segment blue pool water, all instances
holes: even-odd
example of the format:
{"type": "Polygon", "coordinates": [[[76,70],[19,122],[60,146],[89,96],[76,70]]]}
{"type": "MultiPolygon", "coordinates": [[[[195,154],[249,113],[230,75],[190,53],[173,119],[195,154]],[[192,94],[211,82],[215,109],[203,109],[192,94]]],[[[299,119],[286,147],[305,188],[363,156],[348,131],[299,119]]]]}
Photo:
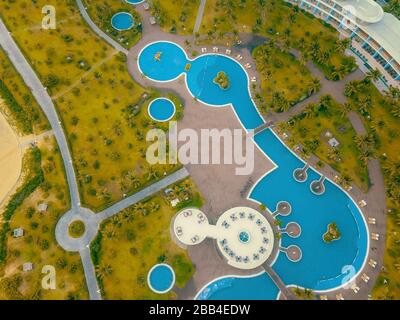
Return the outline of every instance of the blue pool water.
{"type": "Polygon", "coordinates": [[[138,4],[139,4],[145,1],[146,0],[125,0],[126,2],[130,4],[135,4],[133,5],[138,4]]]}
{"type": "MultiPolygon", "coordinates": [[[[303,183],[296,182],[293,177],[293,169],[304,167],[304,163],[287,148],[271,129],[267,129],[254,136],[254,142],[278,167],[259,180],[250,194],[250,198],[266,205],[270,211],[274,212],[278,201],[288,201],[292,207],[292,213],[286,217],[278,216],[284,227],[287,223],[293,221],[299,224],[302,230],[301,235],[297,238],[291,238],[285,234],[282,235],[281,244],[285,248],[292,244],[300,247],[303,255],[299,262],[290,262],[284,253],[280,253],[273,267],[286,285],[295,285],[317,290],[327,290],[335,288],[350,280],[353,277],[344,271],[348,265],[357,273],[365,261],[368,245],[367,227],[359,209],[352,200],[340,187],[325,179],[325,192],[321,197],[310,192],[310,182],[320,178],[320,174],[309,168],[307,181],[303,183]],[[336,223],[342,235],[340,240],[327,244],[321,239],[331,221],[336,223]]],[[[191,94],[202,102],[217,107],[231,105],[243,126],[247,130],[253,129],[265,123],[251,98],[248,87],[249,80],[245,71],[239,63],[228,57],[216,54],[203,55],[193,60],[189,59],[181,48],[175,44],[166,42],[156,42],[144,48],[138,59],[138,65],[143,74],[155,81],[170,81],[185,74],[187,87],[191,94]],[[230,82],[230,86],[226,91],[214,84],[213,80],[219,71],[225,72],[230,82]],[[157,53],[161,53],[159,62],[154,57],[157,53]],[[191,68],[185,68],[189,63],[191,68]]],[[[257,282],[261,288],[269,288],[268,283],[262,279],[257,282]]],[[[223,291],[227,298],[237,286],[233,286],[223,291]]],[[[249,277],[241,281],[250,283],[249,277]]]]}
{"type": "Polygon", "coordinates": [[[111,23],[114,29],[118,30],[119,31],[123,31],[128,30],[132,28],[134,24],[134,20],[132,15],[128,13],[125,12],[121,12],[116,14],[112,17],[111,23]]]}
{"type": "Polygon", "coordinates": [[[261,274],[253,277],[244,278],[234,277],[230,277],[219,279],[211,283],[204,289],[201,292],[197,297],[198,300],[274,300],[278,297],[279,290],[271,279],[265,272],[261,274]]]}
{"type": "Polygon", "coordinates": [[[150,271],[148,275],[148,284],[152,290],[158,293],[165,293],[172,289],[175,281],[175,276],[174,272],[170,266],[166,264],[158,264],[153,267],[150,271]]]}
{"type": "Polygon", "coordinates": [[[250,236],[249,233],[248,233],[244,231],[243,231],[239,233],[239,238],[241,242],[246,243],[250,240],[250,236]]]}
{"type": "Polygon", "coordinates": [[[165,98],[159,98],[154,100],[149,104],[148,111],[150,117],[157,121],[162,122],[170,120],[174,115],[176,110],[175,107],[174,103],[170,100],[165,98]]]}

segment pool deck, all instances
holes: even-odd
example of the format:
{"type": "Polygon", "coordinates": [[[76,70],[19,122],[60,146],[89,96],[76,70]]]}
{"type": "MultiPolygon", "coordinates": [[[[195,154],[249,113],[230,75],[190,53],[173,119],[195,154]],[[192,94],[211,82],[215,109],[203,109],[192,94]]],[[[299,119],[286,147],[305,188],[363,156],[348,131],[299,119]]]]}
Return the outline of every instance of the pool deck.
{"type": "MultiPolygon", "coordinates": [[[[242,128],[233,111],[225,108],[208,108],[193,100],[183,82],[179,80],[168,84],[156,84],[141,76],[137,69],[136,59],[139,52],[145,45],[158,40],[166,40],[176,42],[187,50],[201,52],[201,48],[192,44],[189,49],[185,44],[185,40],[192,42],[193,36],[183,37],[165,33],[157,26],[152,26],[149,21],[150,12],[144,10],[143,5],[135,7],[143,18],[143,37],[129,52],[113,40],[90,21],[81,1],[77,0],[80,12],[93,30],[117,50],[128,55],[128,69],[133,78],[140,84],[147,87],[157,87],[163,90],[176,92],[185,102],[185,117],[179,124],[180,128],[189,127],[193,129],[212,128],[242,128]]],[[[235,175],[233,166],[188,166],[187,170],[196,182],[206,201],[203,209],[208,212],[210,220],[216,219],[219,213],[234,206],[248,206],[258,210],[258,205],[245,197],[252,185],[273,166],[256,148],[255,170],[251,177],[235,175]]],[[[372,186],[366,195],[354,185],[350,193],[355,201],[366,200],[367,206],[363,208],[364,218],[372,217],[376,218],[376,225],[369,225],[370,232],[381,234],[380,241],[372,240],[368,258],[377,261],[375,269],[367,263],[360,274],[366,273],[370,278],[367,284],[358,277],[357,285],[361,288],[357,295],[351,290],[340,289],[327,294],[329,298],[335,299],[335,295],[339,293],[346,299],[366,299],[383,264],[383,255],[385,247],[386,219],[385,196],[383,179],[378,159],[369,160],[368,167],[372,186]]],[[[3,27],[3,44],[12,54],[14,64],[25,80],[32,88],[39,103],[48,116],[60,146],[67,172],[74,213],[81,207],[72,162],[62,129],[54,112],[51,101],[37,77],[9,35],[5,27],[3,27]],[[16,56],[22,58],[17,61],[16,56]]],[[[180,299],[191,299],[205,285],[217,277],[229,275],[247,275],[261,272],[262,268],[250,271],[241,271],[229,266],[219,254],[214,241],[207,240],[199,246],[189,249],[189,254],[197,268],[195,275],[182,290],[177,290],[180,299]]],[[[97,219],[109,217],[118,212],[126,206],[134,203],[142,196],[149,196],[159,186],[163,188],[187,175],[186,170],[182,169],[139,193],[119,203],[99,214],[97,219]]],[[[100,299],[93,266],[88,249],[79,246],[85,271],[86,279],[92,299],[100,299]]],[[[240,53],[243,57],[243,64],[250,62],[254,68],[248,69],[249,77],[259,78],[249,51],[243,46],[231,48],[233,57],[240,53]]],[[[336,95],[334,89],[339,90],[339,83],[344,89],[344,84],[350,79],[361,76],[358,70],[344,80],[337,82],[323,82],[322,90],[336,95]]],[[[284,297],[294,299],[275,271],[267,266],[267,270],[281,289],[284,297]]],[[[278,116],[282,121],[292,113],[299,112],[305,102],[278,116]]],[[[328,177],[333,178],[336,173],[328,165],[320,171],[328,177]]],[[[314,165],[318,159],[312,158],[309,162],[314,165]]],[[[208,46],[208,52],[212,52],[212,46],[208,46]]],[[[267,219],[272,218],[267,214],[267,219]]]]}
{"type": "MultiPolygon", "coordinates": [[[[149,21],[150,13],[144,10],[142,6],[137,6],[137,10],[143,19],[143,37],[128,53],[128,69],[134,80],[146,87],[154,87],[167,92],[173,90],[185,103],[185,115],[182,121],[177,126],[181,128],[242,128],[232,109],[201,107],[201,103],[193,100],[185,86],[183,79],[167,83],[156,83],[147,79],[139,74],[137,67],[137,58],[141,49],[152,42],[161,40],[175,42],[185,49],[188,54],[194,51],[201,52],[201,48],[206,47],[208,52],[213,52],[213,46],[196,46],[193,42],[193,37],[186,37],[165,33],[156,25],[150,25],[149,21]],[[185,44],[185,40],[190,41],[190,46],[185,44]]],[[[257,180],[268,171],[274,167],[256,148],[255,161],[255,169],[252,177],[237,176],[233,172],[234,168],[225,165],[213,166],[198,166],[190,165],[186,167],[206,200],[203,210],[207,212],[211,221],[217,218],[217,214],[231,207],[243,205],[259,209],[257,204],[247,199],[247,193],[257,180]]],[[[376,217],[376,225],[368,225],[370,232],[381,234],[379,242],[372,240],[367,261],[371,258],[377,262],[377,266],[373,269],[367,262],[357,278],[357,285],[361,290],[356,294],[353,290],[339,289],[324,294],[330,299],[336,299],[336,295],[341,293],[345,299],[367,299],[383,264],[383,256],[385,248],[386,218],[385,196],[382,172],[378,160],[372,159],[368,165],[371,187],[367,195],[354,185],[349,193],[356,202],[366,199],[367,205],[362,210],[366,220],[370,217],[376,217]],[[360,277],[365,272],[370,278],[367,284],[360,277]]],[[[210,240],[206,240],[200,245],[189,249],[189,255],[198,269],[194,276],[187,284],[185,288],[177,290],[180,299],[192,299],[199,289],[217,277],[234,274],[239,275],[249,274],[249,271],[241,271],[231,267],[219,256],[215,244],[210,240]]],[[[307,64],[313,75],[320,79],[322,86],[319,92],[293,107],[287,113],[273,114],[267,119],[275,122],[286,121],[292,116],[302,111],[308,103],[318,101],[321,95],[329,93],[334,96],[340,103],[347,101],[343,93],[345,84],[350,81],[362,79],[364,75],[359,69],[340,81],[328,81],[312,62],[307,64]]],[[[241,35],[243,42],[241,46],[230,47],[232,57],[243,55],[242,64],[249,62],[254,67],[247,70],[250,78],[254,77],[259,78],[246,41],[252,38],[248,35],[241,35]]],[[[326,165],[321,171],[325,175],[332,180],[338,173],[326,165]]],[[[295,295],[287,292],[281,298],[294,299],[295,295]]],[[[319,159],[312,157],[308,163],[315,165],[319,159]]],[[[356,131],[362,133],[364,129],[355,124],[356,131]]],[[[227,48],[219,47],[219,52],[224,53],[227,48]]],[[[261,270],[253,270],[253,275],[261,270]]],[[[359,124],[358,120],[350,119],[354,122],[359,124]]],[[[283,284],[280,280],[281,291],[283,284]]]]}

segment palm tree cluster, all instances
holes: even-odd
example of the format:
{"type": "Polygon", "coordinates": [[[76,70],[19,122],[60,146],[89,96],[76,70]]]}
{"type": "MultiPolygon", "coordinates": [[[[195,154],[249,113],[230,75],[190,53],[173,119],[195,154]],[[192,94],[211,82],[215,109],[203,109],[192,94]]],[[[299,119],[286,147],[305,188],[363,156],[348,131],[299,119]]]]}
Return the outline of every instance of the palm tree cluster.
{"type": "Polygon", "coordinates": [[[386,191],[388,196],[396,202],[400,201],[400,161],[394,162],[389,161],[386,165],[384,165],[383,169],[386,176],[386,191]]]}
{"type": "Polygon", "coordinates": [[[365,165],[367,165],[369,159],[375,155],[376,151],[376,142],[374,136],[371,134],[368,134],[364,135],[358,135],[354,137],[354,141],[358,149],[360,154],[359,156],[359,160],[365,165]]]}
{"type": "Polygon", "coordinates": [[[389,105],[391,109],[391,113],[396,117],[400,117],[400,89],[392,86],[390,86],[390,87],[385,93],[385,102],[389,105]]]}

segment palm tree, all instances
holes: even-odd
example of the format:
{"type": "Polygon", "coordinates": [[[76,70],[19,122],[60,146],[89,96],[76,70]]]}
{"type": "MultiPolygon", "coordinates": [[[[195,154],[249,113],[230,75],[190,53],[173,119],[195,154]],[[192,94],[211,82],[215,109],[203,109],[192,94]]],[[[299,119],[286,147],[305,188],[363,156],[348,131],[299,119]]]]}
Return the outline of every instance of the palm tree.
{"type": "Polygon", "coordinates": [[[315,78],[311,81],[311,82],[308,89],[308,94],[311,95],[318,92],[321,88],[321,84],[319,80],[315,78]]]}
{"type": "Polygon", "coordinates": [[[158,173],[153,167],[149,167],[149,169],[147,175],[147,180],[149,181],[158,179],[158,173]]]}
{"type": "Polygon", "coordinates": [[[135,204],[134,203],[133,208],[134,212],[139,213],[137,214],[147,215],[147,207],[144,202],[140,202],[135,204]]]}
{"type": "Polygon", "coordinates": [[[338,40],[336,41],[335,50],[337,52],[344,53],[346,49],[348,49],[351,43],[351,40],[348,38],[346,38],[342,40],[338,40]]]}
{"type": "Polygon", "coordinates": [[[369,70],[366,75],[366,78],[370,80],[375,81],[379,80],[379,79],[381,76],[381,72],[377,69],[371,69],[373,70],[369,70]]]}
{"type": "Polygon", "coordinates": [[[340,114],[341,119],[342,118],[345,118],[352,109],[351,105],[349,103],[345,103],[343,104],[339,104],[338,106],[340,114]]]}
{"type": "Polygon", "coordinates": [[[355,81],[351,81],[347,83],[346,83],[345,87],[344,94],[346,97],[350,97],[357,93],[359,89],[359,84],[355,81]]]}
{"type": "Polygon", "coordinates": [[[111,275],[113,271],[111,265],[107,264],[101,264],[96,267],[96,271],[98,278],[102,279],[111,275]]]}
{"type": "Polygon", "coordinates": [[[314,117],[318,114],[315,111],[316,107],[315,109],[315,104],[310,104],[304,109],[303,114],[304,114],[306,118],[311,119],[316,118],[314,117]]]}
{"type": "Polygon", "coordinates": [[[336,68],[334,69],[331,74],[331,77],[336,80],[341,80],[346,76],[348,72],[346,68],[344,66],[340,66],[342,67],[336,68]]]}
{"type": "Polygon", "coordinates": [[[160,209],[160,205],[158,203],[154,202],[150,202],[149,204],[149,208],[150,212],[156,212],[160,209]]]}
{"type": "Polygon", "coordinates": [[[390,112],[396,117],[400,117],[400,105],[399,103],[395,105],[394,105],[391,110],[390,112]]]}

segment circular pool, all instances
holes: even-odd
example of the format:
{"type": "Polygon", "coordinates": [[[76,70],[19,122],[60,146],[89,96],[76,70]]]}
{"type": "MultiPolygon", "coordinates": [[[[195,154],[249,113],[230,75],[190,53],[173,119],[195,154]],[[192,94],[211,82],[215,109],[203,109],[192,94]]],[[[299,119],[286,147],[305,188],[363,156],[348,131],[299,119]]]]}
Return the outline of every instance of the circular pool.
{"type": "Polygon", "coordinates": [[[133,16],[129,13],[125,12],[121,12],[114,15],[111,20],[111,25],[112,23],[113,28],[119,31],[123,31],[128,30],[132,28],[134,24],[134,20],[133,16]]]}
{"type": "Polygon", "coordinates": [[[150,289],[156,293],[161,294],[167,293],[171,290],[175,283],[175,274],[173,270],[169,265],[165,264],[155,264],[151,269],[148,274],[148,279],[147,279],[150,289]]]}
{"type": "Polygon", "coordinates": [[[160,122],[164,122],[170,120],[174,115],[176,111],[175,105],[170,99],[164,98],[157,98],[150,103],[148,109],[148,113],[151,118],[156,121],[160,122]]]}
{"type": "Polygon", "coordinates": [[[146,0],[125,0],[127,3],[135,5],[139,4],[145,1],[146,0]]]}

